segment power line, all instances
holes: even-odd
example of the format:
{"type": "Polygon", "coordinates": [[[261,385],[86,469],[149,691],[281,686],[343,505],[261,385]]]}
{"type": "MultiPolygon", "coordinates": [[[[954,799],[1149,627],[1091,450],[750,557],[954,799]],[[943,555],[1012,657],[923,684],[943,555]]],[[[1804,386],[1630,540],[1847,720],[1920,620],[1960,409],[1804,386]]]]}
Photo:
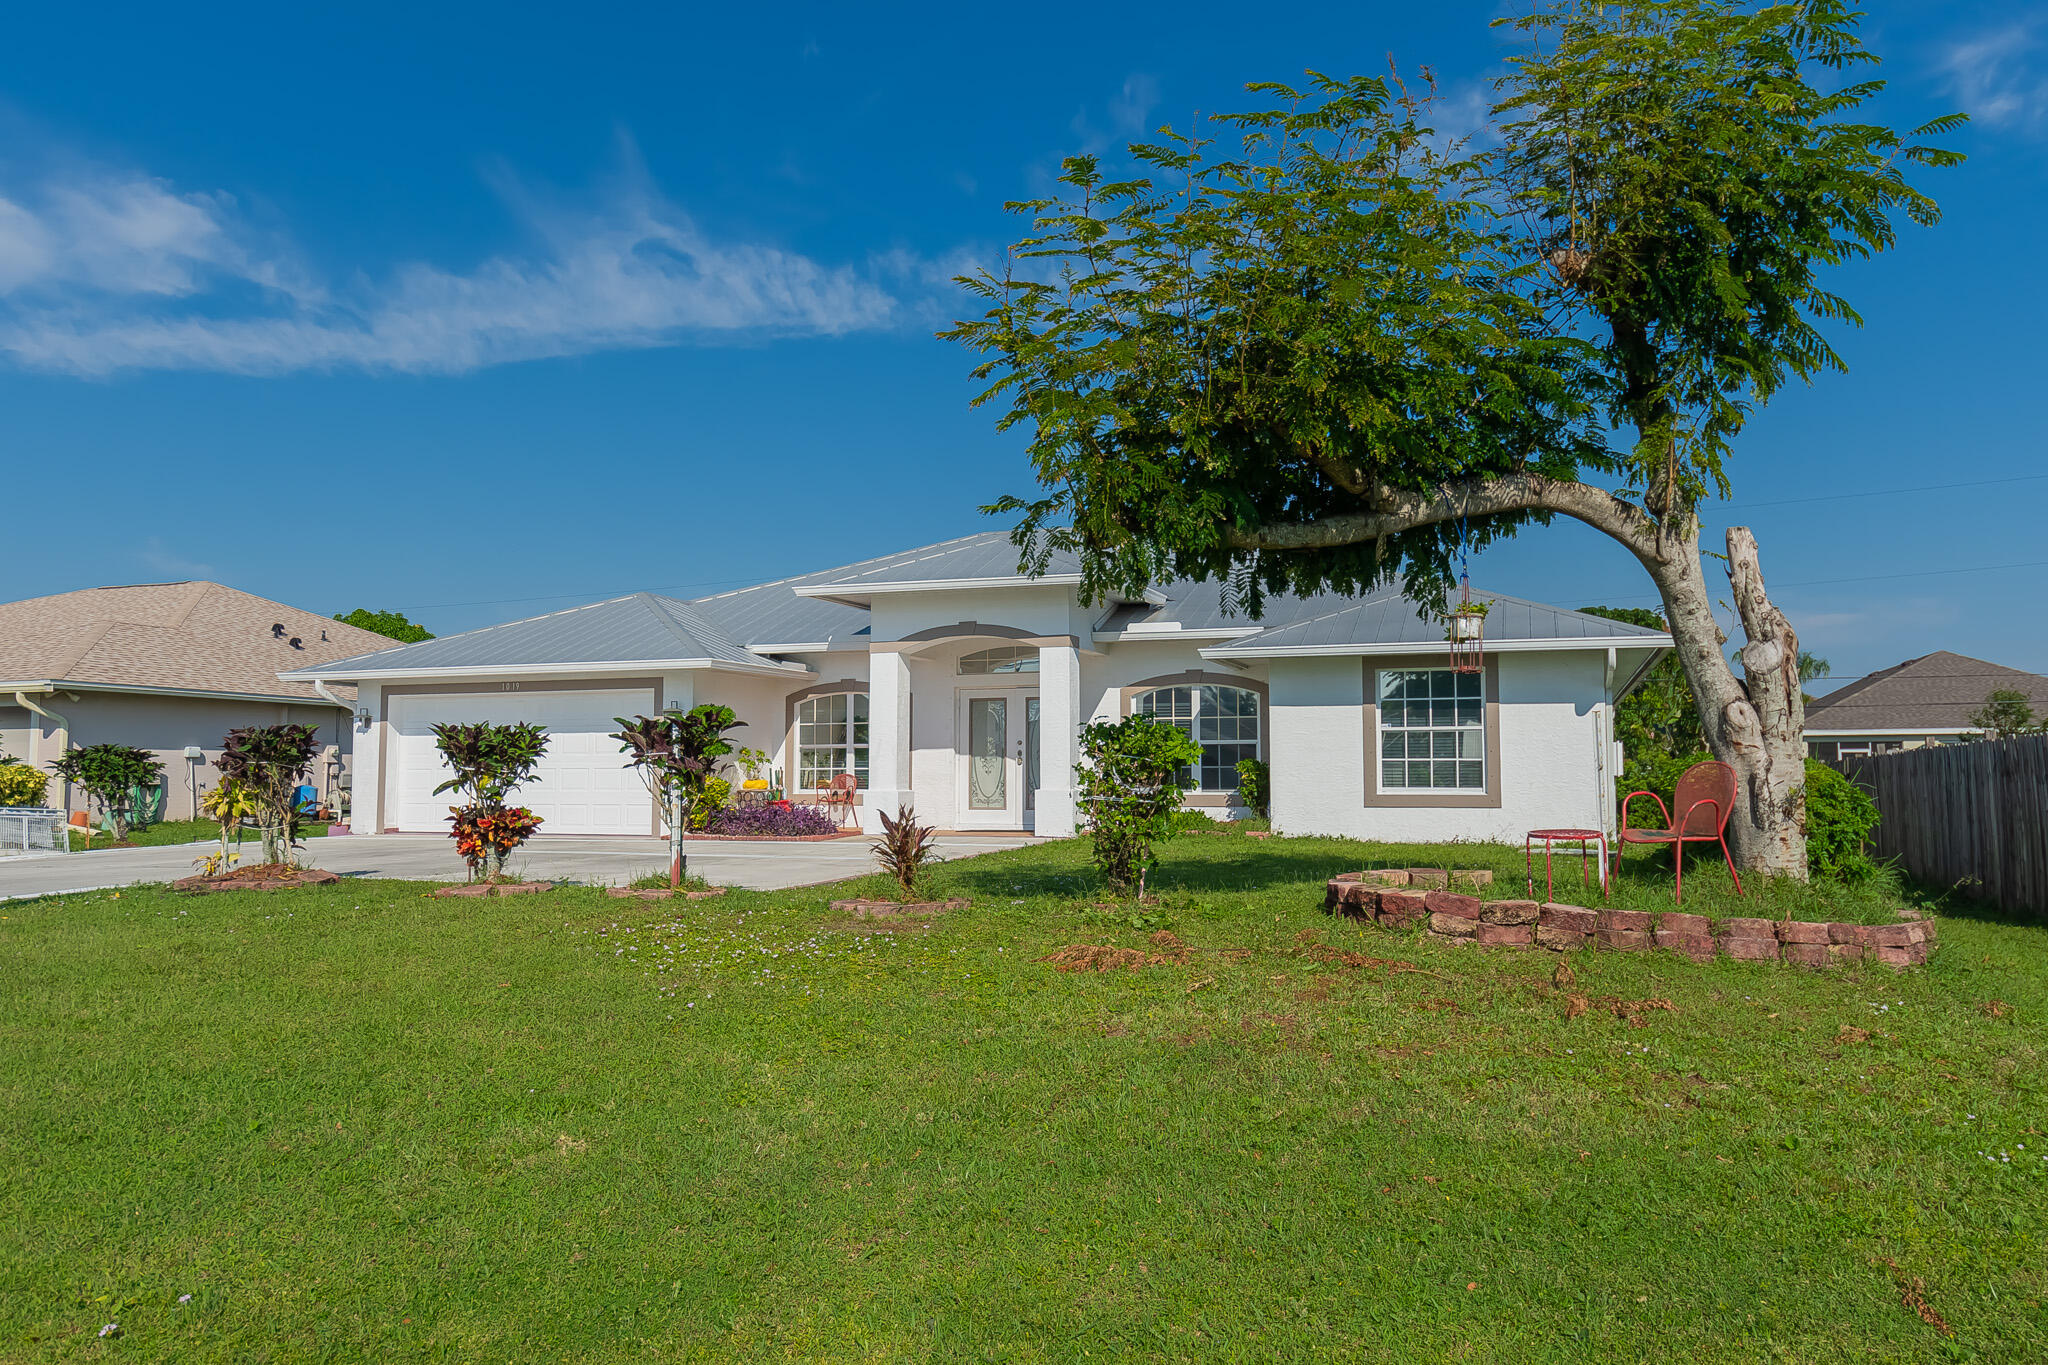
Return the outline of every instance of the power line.
{"type": "Polygon", "coordinates": [[[417,604],[411,608],[416,611],[424,611],[483,605],[513,605],[560,600],[583,599],[603,600],[642,591],[657,592],[674,591],[699,587],[754,583],[758,579],[746,577],[663,585],[645,585],[621,590],[562,593],[512,599],[490,599],[432,604],[417,604]]]}
{"type": "MultiPolygon", "coordinates": [[[[2048,566],[2048,559],[2000,565],[1916,571],[1877,575],[1857,575],[1852,577],[1770,583],[1768,587],[1774,592],[1783,589],[1887,581],[1924,577],[1997,572],[2048,566]]],[[[1584,600],[1605,597],[1606,601],[1623,603],[1653,601],[1661,601],[1661,594],[1640,594],[1618,595],[1580,592],[1553,594],[1559,597],[1574,597],[1584,600]]]]}
{"type": "Polygon", "coordinates": [[[2048,479],[2048,473],[1970,481],[1887,489],[1872,490],[1784,499],[1728,504],[1727,510],[1763,508],[1859,498],[1876,497],[1993,486],[2048,479]]]}

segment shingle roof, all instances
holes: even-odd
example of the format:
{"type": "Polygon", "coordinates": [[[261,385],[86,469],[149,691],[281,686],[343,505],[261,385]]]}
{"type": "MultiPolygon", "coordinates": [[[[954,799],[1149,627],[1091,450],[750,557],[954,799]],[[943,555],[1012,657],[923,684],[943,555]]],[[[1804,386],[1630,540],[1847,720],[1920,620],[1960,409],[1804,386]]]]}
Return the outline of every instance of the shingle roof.
{"type": "Polygon", "coordinates": [[[100,587],[0,604],[0,681],[58,681],[78,684],[258,695],[324,702],[308,683],[279,681],[278,672],[392,645],[385,637],[306,611],[209,581],[100,587]]]}
{"type": "Polygon", "coordinates": [[[1991,690],[2006,689],[2024,692],[2037,713],[2048,712],[2048,678],[1943,650],[1873,673],[1817,699],[1806,708],[1806,732],[1857,734],[1882,731],[1957,730],[1969,728],[1969,716],[1985,705],[1991,690]]]}
{"type": "Polygon", "coordinates": [[[761,672],[774,667],[772,662],[750,652],[691,603],[648,593],[637,594],[382,651],[370,656],[340,659],[317,670],[323,676],[348,676],[348,671],[433,670],[500,667],[510,665],[574,665],[608,663],[675,663],[705,660],[761,672]]]}

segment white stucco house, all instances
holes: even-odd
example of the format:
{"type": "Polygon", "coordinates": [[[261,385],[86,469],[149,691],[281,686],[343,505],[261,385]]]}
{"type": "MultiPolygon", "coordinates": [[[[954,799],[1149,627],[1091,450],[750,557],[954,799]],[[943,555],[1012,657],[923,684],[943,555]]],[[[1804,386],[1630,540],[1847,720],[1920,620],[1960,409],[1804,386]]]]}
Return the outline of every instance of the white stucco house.
{"type": "Polygon", "coordinates": [[[1271,764],[1273,821],[1278,831],[1406,840],[1517,840],[1533,826],[1613,826],[1613,705],[1671,643],[1668,635],[1489,592],[1484,669],[1472,674],[1450,669],[1443,625],[1393,590],[1366,597],[1273,598],[1257,621],[1223,611],[1218,584],[1170,583],[1136,600],[1080,601],[1078,563],[1056,556],[1041,577],[1022,577],[1006,533],[992,532],[690,602],[643,593],[282,673],[283,680],[356,687],[353,827],[359,831],[446,832],[447,799],[432,794],[444,774],[429,728],[440,721],[539,720],[554,736],[538,780],[519,793],[552,834],[658,834],[659,811],[610,736],[615,718],[714,701],[731,706],[748,727],[734,738],[773,755],[780,784],[798,796],[843,771],[857,776],[862,824],[905,802],[940,829],[1074,833],[1077,733],[1086,722],[1147,710],[1188,729],[1205,751],[1191,803],[1220,815],[1237,808],[1237,761],[1254,756],[1271,764]]]}

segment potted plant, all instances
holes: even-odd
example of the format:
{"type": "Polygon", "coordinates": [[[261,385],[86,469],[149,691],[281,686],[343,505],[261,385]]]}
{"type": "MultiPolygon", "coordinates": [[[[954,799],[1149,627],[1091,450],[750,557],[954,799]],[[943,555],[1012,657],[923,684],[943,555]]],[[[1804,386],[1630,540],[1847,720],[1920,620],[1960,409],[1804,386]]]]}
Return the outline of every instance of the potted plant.
{"type": "Polygon", "coordinates": [[[769,755],[757,749],[742,746],[734,756],[733,762],[743,775],[742,790],[766,792],[772,790],[773,761],[769,755]]]}
{"type": "Polygon", "coordinates": [[[1466,642],[1480,639],[1483,634],[1483,622],[1490,609],[1489,602],[1467,600],[1457,604],[1451,609],[1449,638],[1455,642],[1466,642]]]}

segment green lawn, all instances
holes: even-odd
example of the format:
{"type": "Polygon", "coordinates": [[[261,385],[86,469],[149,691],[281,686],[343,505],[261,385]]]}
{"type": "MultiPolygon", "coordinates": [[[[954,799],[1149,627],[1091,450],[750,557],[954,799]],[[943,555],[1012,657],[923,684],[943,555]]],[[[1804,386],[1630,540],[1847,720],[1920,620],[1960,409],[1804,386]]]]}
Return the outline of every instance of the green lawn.
{"type": "MultiPolygon", "coordinates": [[[[128,833],[128,846],[151,846],[178,845],[201,842],[218,842],[219,824],[211,820],[162,821],[128,833]]],[[[252,850],[260,855],[260,834],[253,829],[243,831],[242,852],[246,855],[252,850]]],[[[310,822],[302,826],[302,837],[324,836],[328,828],[327,822],[310,822]]],[[[103,832],[94,835],[90,847],[93,852],[115,846],[103,832]]],[[[74,830],[70,835],[73,851],[86,851],[88,846],[83,835],[74,830]]]]}
{"type": "Polygon", "coordinates": [[[1323,877],[1414,852],[1235,835],[1177,839],[1146,908],[1103,911],[1076,843],[999,853],[941,868],[934,889],[976,900],[921,930],[837,924],[822,889],[653,906],[578,888],[530,898],[435,901],[418,885],[375,881],[264,896],[179,897],[144,889],[0,905],[8,999],[0,1039],[0,1359],[229,1361],[1052,1360],[1858,1361],[2048,1359],[2047,930],[1955,915],[1928,969],[1806,971],[1726,960],[1701,968],[1661,954],[1574,954],[1575,985],[1553,986],[1557,956],[1468,950],[1334,921],[1319,913],[1323,877]],[[1186,943],[1187,961],[1105,974],[1063,974],[1037,960],[1066,944],[1151,945],[1162,930],[1186,943]],[[1300,935],[1419,971],[1318,960],[1300,935]],[[1634,1027],[1604,1002],[1657,1000],[1634,1027]]]}

